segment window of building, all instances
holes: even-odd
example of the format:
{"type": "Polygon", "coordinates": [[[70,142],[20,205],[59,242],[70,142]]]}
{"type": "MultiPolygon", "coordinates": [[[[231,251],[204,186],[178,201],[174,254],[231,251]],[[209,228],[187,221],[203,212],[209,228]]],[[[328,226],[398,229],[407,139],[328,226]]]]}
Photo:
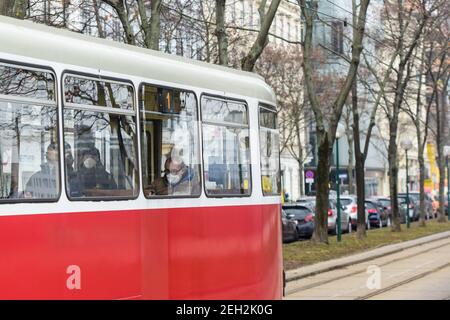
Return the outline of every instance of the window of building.
{"type": "Polygon", "coordinates": [[[60,180],[58,125],[55,78],[52,73],[35,69],[5,64],[0,64],[0,201],[55,200],[59,197],[60,189],[60,180]]]}
{"type": "Polygon", "coordinates": [[[177,197],[199,196],[201,192],[200,163],[197,105],[197,100],[193,92],[147,85],[143,85],[140,91],[141,125],[142,169],[143,187],[145,196],[150,197],[179,196],[177,197]]]}
{"type": "Polygon", "coordinates": [[[249,128],[247,106],[245,103],[204,96],[201,103],[203,136],[203,151],[205,187],[207,195],[214,196],[223,196],[250,195],[251,186],[250,155],[249,128]]]}
{"type": "Polygon", "coordinates": [[[136,147],[136,132],[134,94],[133,86],[126,83],[72,75],[64,75],[64,144],[66,177],[66,188],[70,199],[116,199],[137,197],[138,192],[138,167],[136,147]]]}
{"type": "Polygon", "coordinates": [[[264,195],[276,195],[280,194],[281,186],[279,148],[280,148],[279,141],[279,133],[277,129],[277,119],[276,112],[272,107],[265,105],[260,105],[259,112],[260,138],[261,168],[262,189],[264,195]]]}
{"type": "Polygon", "coordinates": [[[334,21],[332,22],[331,33],[331,40],[332,50],[337,53],[342,54],[343,52],[343,23],[340,21],[334,21]]]}

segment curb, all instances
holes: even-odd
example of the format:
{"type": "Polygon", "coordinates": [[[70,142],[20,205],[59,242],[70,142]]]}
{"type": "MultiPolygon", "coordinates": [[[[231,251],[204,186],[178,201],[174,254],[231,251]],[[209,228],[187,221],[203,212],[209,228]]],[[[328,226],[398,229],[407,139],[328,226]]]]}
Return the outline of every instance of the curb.
{"type": "Polygon", "coordinates": [[[303,267],[287,271],[286,272],[286,282],[290,282],[311,276],[330,271],[347,267],[348,266],[368,261],[399,252],[413,247],[440,240],[450,238],[450,231],[447,231],[439,233],[391,245],[387,245],[367,251],[349,256],[326,261],[303,267]]]}

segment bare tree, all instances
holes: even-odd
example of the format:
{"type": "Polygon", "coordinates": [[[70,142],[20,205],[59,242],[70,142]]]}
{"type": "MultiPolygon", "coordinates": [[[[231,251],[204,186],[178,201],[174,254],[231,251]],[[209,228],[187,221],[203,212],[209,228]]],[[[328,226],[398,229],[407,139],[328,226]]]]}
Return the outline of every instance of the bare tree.
{"type": "Polygon", "coordinates": [[[299,0],[303,17],[305,22],[305,35],[303,47],[303,68],[307,92],[310,104],[314,114],[316,125],[316,132],[318,144],[318,159],[316,186],[317,184],[316,207],[316,222],[313,237],[314,241],[328,243],[327,213],[328,209],[329,177],[330,163],[333,147],[336,137],[336,129],[342,113],[343,107],[346,101],[356,75],[359,64],[365,25],[367,9],[369,4],[369,0],[362,0],[358,15],[355,31],[353,34],[352,55],[350,65],[344,82],[340,90],[331,107],[333,115],[327,119],[324,116],[323,108],[316,96],[316,89],[312,76],[314,72],[312,68],[312,48],[313,44],[312,37],[314,25],[314,20],[317,10],[317,1],[312,1],[308,3],[304,0],[299,0]]]}

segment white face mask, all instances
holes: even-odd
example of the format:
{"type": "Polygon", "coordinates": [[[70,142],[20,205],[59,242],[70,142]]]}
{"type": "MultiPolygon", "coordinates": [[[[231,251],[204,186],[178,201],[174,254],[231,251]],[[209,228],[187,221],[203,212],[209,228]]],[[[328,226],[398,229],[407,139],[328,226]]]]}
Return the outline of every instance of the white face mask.
{"type": "Polygon", "coordinates": [[[181,176],[174,174],[169,173],[167,176],[167,179],[170,185],[175,185],[181,180],[181,176]]]}
{"type": "Polygon", "coordinates": [[[96,160],[95,160],[92,158],[89,158],[85,159],[83,163],[84,165],[87,169],[91,169],[96,166],[96,160]]]}

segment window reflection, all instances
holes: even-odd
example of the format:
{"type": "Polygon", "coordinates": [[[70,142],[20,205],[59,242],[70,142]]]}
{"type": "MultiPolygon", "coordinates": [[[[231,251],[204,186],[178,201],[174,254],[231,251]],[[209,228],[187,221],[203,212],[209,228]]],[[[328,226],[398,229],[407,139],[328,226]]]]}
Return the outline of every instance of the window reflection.
{"type": "Polygon", "coordinates": [[[0,65],[0,95],[10,95],[42,100],[55,100],[55,84],[53,75],[47,72],[30,70],[21,68],[3,65],[0,65]]]}
{"type": "Polygon", "coordinates": [[[131,86],[123,84],[90,79],[71,76],[66,76],[64,80],[64,87],[65,101],[71,103],[117,108],[132,110],[134,108],[133,103],[133,89],[131,86]]]}
{"type": "Polygon", "coordinates": [[[0,95],[9,96],[7,101],[0,96],[0,201],[17,201],[25,199],[45,199],[49,200],[56,199],[59,194],[59,161],[57,125],[57,108],[53,101],[55,97],[55,85],[53,75],[47,72],[31,70],[0,64],[0,95]],[[28,99],[41,100],[35,104],[27,102],[28,99]],[[11,102],[12,98],[16,102],[11,102]]]}
{"type": "Polygon", "coordinates": [[[65,89],[66,101],[72,103],[64,105],[64,147],[66,171],[66,186],[68,194],[72,199],[83,198],[119,198],[136,196],[138,180],[137,174],[136,139],[136,129],[135,118],[133,110],[120,114],[114,111],[102,112],[92,107],[92,111],[85,111],[85,105],[103,106],[126,109],[133,108],[133,88],[125,84],[67,76],[65,80],[65,89]]]}
{"type": "Polygon", "coordinates": [[[279,142],[279,134],[276,128],[276,114],[275,110],[270,110],[271,107],[264,107],[260,106],[259,110],[260,128],[260,143],[261,165],[261,174],[263,194],[268,195],[279,194],[281,190],[280,165],[279,162],[279,151],[280,147],[279,142]]]}
{"type": "Polygon", "coordinates": [[[203,150],[205,187],[208,195],[245,195],[250,194],[251,183],[249,129],[247,123],[247,105],[240,103],[232,102],[210,98],[202,98],[203,142],[203,150]]]}

